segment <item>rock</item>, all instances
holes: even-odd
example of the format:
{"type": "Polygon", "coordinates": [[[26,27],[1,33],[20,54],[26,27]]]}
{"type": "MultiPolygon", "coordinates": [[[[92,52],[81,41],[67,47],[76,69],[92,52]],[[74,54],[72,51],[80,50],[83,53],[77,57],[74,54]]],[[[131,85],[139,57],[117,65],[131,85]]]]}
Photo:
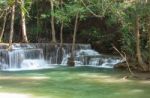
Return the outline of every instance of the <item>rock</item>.
{"type": "Polygon", "coordinates": [[[67,65],[71,67],[75,66],[74,58],[70,57],[68,59],[67,65]]]}
{"type": "Polygon", "coordinates": [[[115,65],[114,64],[114,68],[121,69],[126,69],[128,67],[124,61],[123,63],[119,63],[115,65]]]}
{"type": "Polygon", "coordinates": [[[7,49],[9,46],[9,44],[5,43],[0,43],[0,49],[7,49]]]}

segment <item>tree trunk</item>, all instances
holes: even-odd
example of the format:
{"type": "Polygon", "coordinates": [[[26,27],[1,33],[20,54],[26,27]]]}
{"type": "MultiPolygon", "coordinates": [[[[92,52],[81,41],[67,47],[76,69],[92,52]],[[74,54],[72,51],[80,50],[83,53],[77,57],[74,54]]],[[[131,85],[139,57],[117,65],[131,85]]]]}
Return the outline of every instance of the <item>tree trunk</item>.
{"type": "MultiPolygon", "coordinates": [[[[61,22],[60,35],[60,45],[61,49],[63,45],[63,34],[64,22],[62,20],[61,22]]],[[[62,3],[63,5],[63,1],[61,0],[60,3],[60,8],[62,9],[63,8],[62,3]]]]}
{"type": "Polygon", "coordinates": [[[61,22],[60,35],[60,39],[61,43],[60,41],[60,47],[64,46],[63,45],[63,30],[64,24],[65,23],[61,22]]]}
{"type": "Polygon", "coordinates": [[[72,45],[71,55],[69,59],[68,60],[68,66],[75,66],[74,57],[75,44],[76,40],[77,27],[78,23],[79,13],[77,13],[76,16],[74,28],[73,40],[72,45]]]}
{"type": "Polygon", "coordinates": [[[21,18],[22,28],[22,32],[23,42],[29,43],[28,42],[28,41],[26,29],[26,24],[25,13],[23,11],[22,7],[24,7],[24,0],[21,0],[21,8],[20,6],[21,12],[21,18]]]}
{"type": "Polygon", "coordinates": [[[0,37],[0,42],[2,42],[3,34],[4,36],[5,29],[7,18],[7,10],[4,17],[2,30],[0,37]]]}
{"type": "Polygon", "coordinates": [[[12,44],[13,39],[14,29],[14,23],[15,11],[15,3],[12,7],[12,11],[11,14],[12,12],[11,21],[10,31],[9,44],[10,49],[12,44]]]}
{"type": "Polygon", "coordinates": [[[139,20],[140,22],[140,17],[138,16],[136,16],[136,22],[135,26],[136,40],[136,53],[138,65],[142,68],[142,70],[146,71],[144,70],[146,70],[144,66],[144,64],[142,58],[141,52],[140,41],[140,30],[139,32],[140,28],[140,25],[139,20]]]}
{"type": "Polygon", "coordinates": [[[149,0],[145,0],[146,4],[148,1],[149,0]]]}
{"type": "MultiPolygon", "coordinates": [[[[148,37],[149,43],[148,41],[149,54],[150,54],[150,19],[150,15],[148,15],[148,37]]],[[[150,69],[150,55],[149,56],[149,60],[148,58],[149,62],[149,71],[150,69]]],[[[146,3],[150,4],[150,0],[147,0],[146,3]]]]}
{"type": "MultiPolygon", "coordinates": [[[[54,21],[54,17],[55,16],[51,15],[51,28],[52,38],[52,42],[55,43],[56,43],[56,39],[55,28],[54,21]]],[[[52,0],[50,0],[51,6],[51,13],[54,13],[54,1],[52,0]]]]}
{"type": "MultiPolygon", "coordinates": [[[[149,55],[150,53],[150,16],[148,16],[148,43],[149,55]]],[[[150,54],[149,57],[148,61],[149,59],[149,68],[150,66],[150,54]]]]}

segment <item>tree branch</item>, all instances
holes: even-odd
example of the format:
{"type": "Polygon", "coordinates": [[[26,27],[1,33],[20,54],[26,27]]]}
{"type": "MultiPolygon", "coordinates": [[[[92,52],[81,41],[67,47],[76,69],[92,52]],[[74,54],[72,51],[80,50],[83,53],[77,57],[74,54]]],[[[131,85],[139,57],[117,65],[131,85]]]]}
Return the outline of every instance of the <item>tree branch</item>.
{"type": "Polygon", "coordinates": [[[104,16],[98,15],[91,10],[85,3],[83,0],[80,0],[84,6],[90,13],[96,17],[101,18],[105,17],[104,16]]]}
{"type": "Polygon", "coordinates": [[[113,45],[112,45],[115,50],[119,53],[123,60],[124,61],[125,61],[129,71],[132,76],[135,74],[133,73],[127,60],[127,58],[125,52],[122,52],[122,53],[113,45]]]}

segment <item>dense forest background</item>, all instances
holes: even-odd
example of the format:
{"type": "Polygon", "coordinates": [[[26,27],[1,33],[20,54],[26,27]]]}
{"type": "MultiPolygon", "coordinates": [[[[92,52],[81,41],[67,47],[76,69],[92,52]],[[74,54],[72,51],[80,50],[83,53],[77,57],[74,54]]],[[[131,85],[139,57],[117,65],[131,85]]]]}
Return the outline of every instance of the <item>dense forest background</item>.
{"type": "Polygon", "coordinates": [[[0,41],[6,43],[11,42],[11,32],[13,26],[14,31],[12,42],[19,42],[42,43],[51,43],[49,42],[57,43],[55,42],[62,43],[86,43],[91,44],[93,48],[102,53],[109,53],[114,54],[115,50],[119,50],[123,57],[128,58],[125,60],[131,61],[137,63],[133,65],[135,65],[139,68],[145,71],[150,70],[150,0],[0,0],[0,28],[1,36],[0,41]],[[14,25],[13,22],[13,13],[14,15],[14,25]],[[15,11],[12,10],[15,9],[15,11]]]}

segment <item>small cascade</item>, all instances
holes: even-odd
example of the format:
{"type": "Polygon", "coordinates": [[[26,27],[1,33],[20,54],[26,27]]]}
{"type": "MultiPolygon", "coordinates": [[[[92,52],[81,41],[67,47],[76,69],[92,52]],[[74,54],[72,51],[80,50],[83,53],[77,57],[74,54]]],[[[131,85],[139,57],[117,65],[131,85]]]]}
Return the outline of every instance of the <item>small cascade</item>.
{"type": "Polygon", "coordinates": [[[56,62],[57,64],[61,64],[62,61],[66,54],[66,52],[64,48],[62,47],[58,47],[57,51],[56,52],[56,62]]]}
{"type": "MultiPolygon", "coordinates": [[[[70,57],[72,44],[63,44],[62,48],[61,46],[60,48],[60,44],[39,43],[31,43],[27,44],[24,43],[20,44],[13,44],[12,49],[11,51],[7,51],[4,47],[5,46],[0,46],[0,69],[3,70],[25,70],[36,69],[56,67],[58,65],[67,65],[68,58],[70,57]]],[[[113,64],[114,65],[121,62],[121,61],[120,57],[105,55],[101,54],[96,51],[92,50],[90,45],[88,44],[76,44],[74,53],[75,55],[75,65],[78,66],[91,66],[98,67],[113,68],[113,64]]]]}
{"type": "Polygon", "coordinates": [[[29,70],[43,68],[48,67],[46,61],[44,59],[43,50],[38,48],[38,49],[33,47],[29,45],[25,45],[21,46],[21,44],[15,44],[12,46],[12,50],[8,50],[10,51],[4,49],[0,49],[0,69],[3,70],[10,70],[14,71],[19,70],[29,70]]]}
{"type": "MultiPolygon", "coordinates": [[[[114,65],[123,61],[121,59],[120,57],[107,55],[100,54],[96,51],[91,49],[82,49],[78,51],[76,51],[75,56],[75,65],[78,66],[84,66],[82,65],[89,66],[98,67],[109,68],[113,68],[113,64],[114,65]]],[[[66,64],[69,57],[69,54],[63,59],[62,64],[63,65],[65,65],[66,64]]]]}

